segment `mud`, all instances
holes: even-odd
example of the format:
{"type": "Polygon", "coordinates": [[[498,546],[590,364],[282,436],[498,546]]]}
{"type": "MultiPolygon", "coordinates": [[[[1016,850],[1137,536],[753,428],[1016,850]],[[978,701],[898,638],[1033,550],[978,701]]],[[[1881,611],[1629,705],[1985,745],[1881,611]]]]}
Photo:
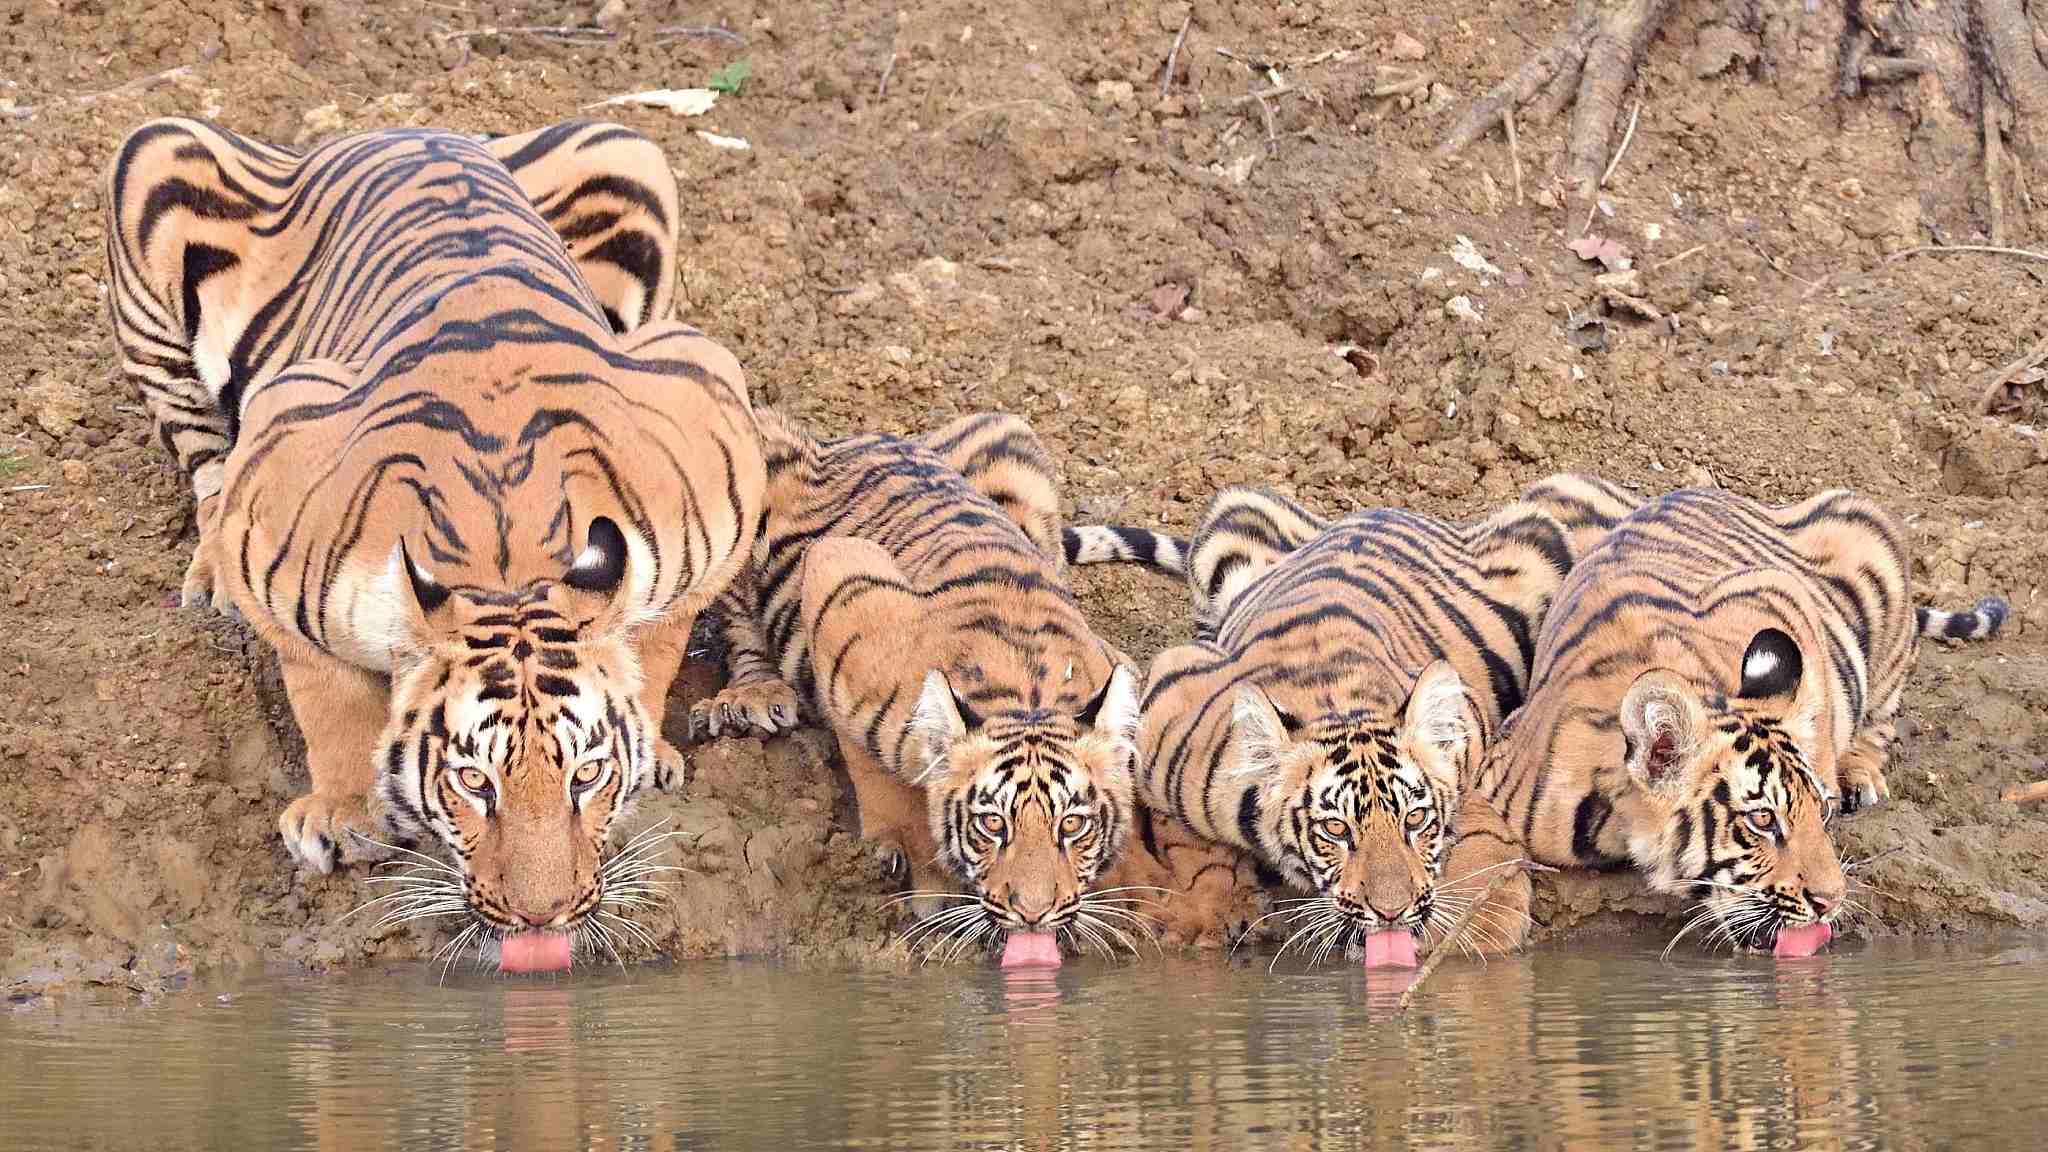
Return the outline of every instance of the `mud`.
{"type": "MultiPolygon", "coordinates": [[[[603,43],[463,30],[589,21],[595,5],[224,3],[0,2],[0,567],[0,983],[15,998],[88,983],[139,990],[253,964],[328,966],[431,955],[440,939],[340,919],[364,894],[358,878],[294,875],[273,824],[305,777],[268,661],[234,626],[173,607],[190,543],[190,503],[115,369],[104,314],[99,174],[124,132],[152,114],[198,114],[280,141],[407,123],[511,131],[561,119],[618,92],[698,85],[739,59],[753,75],[704,118],[607,109],[664,144],[686,188],[684,313],[738,353],[760,396],[828,429],[923,430],[958,412],[1000,408],[1028,416],[1056,454],[1073,516],[1186,529],[1210,492],[1237,480],[1272,483],[1329,512],[1380,502],[1469,515],[1552,470],[1591,467],[1647,492],[1708,481],[1771,500],[1849,484],[1882,499],[1909,523],[1921,595],[1956,604],[2001,591],[2016,613],[1994,645],[1924,651],[1909,690],[1890,806],[1839,825],[1847,853],[1871,856],[1868,933],[1941,933],[2048,924],[2048,823],[1999,793],[2048,774],[2048,608],[2037,595],[2048,568],[2048,390],[2029,379],[2001,412],[1977,415],[1985,380],[2048,332],[2047,264],[1989,256],[1885,256],[1918,243],[1979,241],[1981,202],[1961,173],[1950,197],[1918,194],[1911,118],[1894,100],[1817,98],[1835,49],[1779,30],[1777,66],[1695,78],[1695,44],[1717,5],[1684,2],[1651,49],[1638,130],[1596,208],[1594,231],[1628,248],[1636,276],[1616,282],[1565,246],[1581,215],[1560,200],[1561,124],[1521,125],[1521,189],[1497,133],[1442,168],[1428,154],[1453,117],[1563,21],[1568,5],[1188,3],[606,4],[603,43]],[[1388,66],[1429,73],[1406,97],[1372,97],[1388,66]],[[655,35],[674,24],[719,24],[741,38],[655,35]],[[1190,27],[1163,100],[1160,70],[1184,19],[1190,27]],[[1270,63],[1293,90],[1259,106],[1270,63]],[[697,129],[748,140],[747,152],[713,148],[697,129]]],[[[690,833],[676,908],[647,925],[672,956],[758,953],[887,964],[883,885],[816,736],[704,748],[688,795],[642,808],[690,833]]],[[[1088,608],[1111,639],[1142,660],[1189,628],[1179,589],[1141,574],[1088,572],[1079,581],[1088,608]]],[[[1540,884],[1542,935],[1663,927],[1671,906],[1611,876],[1540,884]]]]}

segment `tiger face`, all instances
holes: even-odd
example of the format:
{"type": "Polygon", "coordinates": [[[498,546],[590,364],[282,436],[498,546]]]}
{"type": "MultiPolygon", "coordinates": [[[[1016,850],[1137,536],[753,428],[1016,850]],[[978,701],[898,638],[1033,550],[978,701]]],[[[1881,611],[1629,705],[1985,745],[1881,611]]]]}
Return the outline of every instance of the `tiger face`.
{"type": "Polygon", "coordinates": [[[491,937],[530,931],[579,932],[606,901],[602,852],[611,830],[635,796],[656,778],[658,738],[639,702],[640,679],[632,647],[591,598],[618,582],[600,573],[583,584],[546,582],[514,595],[441,588],[402,557],[428,642],[393,678],[391,718],[380,743],[378,792],[386,821],[399,837],[439,845],[459,872],[465,908],[491,937]]]}
{"type": "Polygon", "coordinates": [[[1389,928],[1421,932],[1433,915],[1469,733],[1466,691],[1454,668],[1437,660],[1419,677],[1398,723],[1359,714],[1336,714],[1305,724],[1280,712],[1260,688],[1241,689],[1233,712],[1234,777],[1246,786],[1238,801],[1241,832],[1291,884],[1326,899],[1352,938],[1389,928]]]}
{"type": "MultiPolygon", "coordinates": [[[[1654,830],[1632,837],[1629,848],[1634,861],[1657,890],[1699,896],[1716,927],[1707,937],[1750,947],[1771,948],[1782,929],[1833,923],[1845,897],[1845,877],[1827,827],[1839,804],[1813,754],[1818,692],[1798,688],[1797,650],[1784,635],[1773,630],[1757,642],[1773,652],[1774,683],[1754,695],[1756,680],[1746,675],[1746,693],[1732,699],[1708,693],[1668,670],[1646,671],[1630,686],[1621,710],[1627,772],[1639,796],[1653,806],[1653,818],[1637,825],[1654,830]]],[[[1745,668],[1758,666],[1754,644],[1745,668]]]]}
{"type": "Polygon", "coordinates": [[[1119,664],[1096,696],[1072,716],[1049,708],[978,715],[953,689],[942,671],[928,673],[912,723],[912,736],[922,744],[928,812],[941,860],[977,899],[988,924],[1007,931],[1056,932],[1085,919],[1088,886],[1120,857],[1132,818],[1132,766],[1139,708],[1134,673],[1119,664]]]}

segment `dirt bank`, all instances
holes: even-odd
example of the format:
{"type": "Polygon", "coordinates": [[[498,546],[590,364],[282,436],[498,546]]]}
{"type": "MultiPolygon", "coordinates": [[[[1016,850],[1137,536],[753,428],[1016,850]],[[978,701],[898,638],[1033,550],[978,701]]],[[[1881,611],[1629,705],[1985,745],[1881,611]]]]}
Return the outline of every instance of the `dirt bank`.
{"type": "MultiPolygon", "coordinates": [[[[664,144],[686,187],[685,311],[742,357],[761,396],[829,429],[924,429],[957,412],[995,407],[1027,415],[1055,451],[1075,516],[1184,528],[1218,485],[1269,481],[1330,512],[1378,502],[1467,515],[1552,470],[1590,467],[1649,491],[1705,480],[1770,499],[1850,484],[1884,500],[1909,522],[1922,592],[1948,602],[2003,591],[2016,615],[1996,645],[1923,651],[1891,780],[1898,802],[1840,826],[1850,855],[1896,850],[1867,869],[1879,933],[2048,925],[2048,824],[1998,794],[2048,772],[2048,608],[2036,596],[2048,568],[2048,391],[2030,378],[1999,413],[1978,415],[1985,381],[2048,333],[2048,264],[1988,256],[1883,257],[1913,244],[1976,239],[1983,190],[1959,172],[1951,196],[1923,193],[1902,96],[1807,100],[1835,47],[1778,28],[1776,65],[1696,79],[1695,43],[1716,4],[1681,3],[1652,48],[1638,126],[1595,211],[1594,231],[1629,248],[1636,279],[1609,282],[1565,246],[1584,212],[1560,201],[1561,124],[1520,125],[1521,182],[1498,134],[1439,168],[1428,155],[1457,114],[1565,19],[1567,6],[1238,3],[930,4],[609,4],[605,39],[462,32],[590,20],[596,5],[222,3],[13,2],[0,10],[0,415],[0,887],[0,984],[19,995],[67,979],[150,989],[190,973],[258,962],[322,965],[430,955],[435,938],[339,922],[362,895],[358,879],[294,876],[275,837],[275,812],[305,781],[265,660],[232,627],[172,608],[190,542],[182,487],[114,371],[104,315],[98,174],[124,132],[156,113],[203,114],[278,141],[412,122],[511,131],[563,118],[618,92],[696,85],[741,60],[752,78],[702,119],[613,110],[664,144]],[[1161,68],[1185,22],[1171,93],[1161,99],[1161,68]],[[1429,78],[1405,96],[1370,95],[1413,71],[1429,78]],[[747,152],[712,147],[698,129],[748,140],[747,152]],[[655,28],[710,24],[729,34],[661,35],[655,28]]],[[[689,796],[643,809],[702,835],[679,853],[681,919],[649,922],[676,955],[779,951],[831,959],[875,956],[885,895],[813,739],[708,748],[689,796]]],[[[1177,589],[1135,573],[1085,573],[1080,584],[1096,620],[1131,654],[1146,658],[1189,626],[1177,589]]],[[[1616,878],[1549,888],[1537,911],[1553,934],[1664,912],[1616,878]]]]}

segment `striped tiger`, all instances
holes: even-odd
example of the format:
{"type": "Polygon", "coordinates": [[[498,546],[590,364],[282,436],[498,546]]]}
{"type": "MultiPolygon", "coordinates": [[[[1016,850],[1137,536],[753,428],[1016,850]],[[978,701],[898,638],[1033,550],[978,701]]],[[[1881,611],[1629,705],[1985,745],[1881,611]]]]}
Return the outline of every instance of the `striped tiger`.
{"type": "MultiPolygon", "coordinates": [[[[1273,492],[1231,487],[1214,497],[1190,543],[1145,539],[1140,529],[1072,529],[1066,552],[1073,557],[1184,571],[1194,598],[1198,639],[1160,654],[1151,666],[1142,703],[1137,781],[1140,800],[1211,840],[1245,849],[1318,901],[1299,912],[1297,937],[1323,952],[1362,943],[1368,962],[1413,955],[1415,936],[1445,930],[1495,871],[1522,857],[1511,832],[1467,784],[1504,719],[1521,703],[1538,626],[1571,561],[1563,529],[1541,509],[1514,505],[1476,525],[1459,526],[1407,511],[1375,508],[1329,522],[1273,492]]],[[[1483,911],[1471,938],[1493,953],[1518,946],[1524,935],[1531,886],[1518,870],[1483,911]]]]}
{"type": "Polygon", "coordinates": [[[655,145],[620,126],[580,122],[484,141],[437,130],[386,130],[339,139],[302,155],[188,119],[145,124],[121,145],[106,184],[112,321],[123,365],[193,489],[200,535],[184,590],[187,602],[232,606],[275,651],[306,744],[312,791],[287,805],[278,826],[293,857],[322,872],[381,852],[371,837],[436,838],[460,866],[460,900],[482,934],[588,925],[605,899],[599,859],[610,827],[636,791],[680,779],[681,755],[659,735],[664,702],[695,614],[724,587],[750,550],[766,478],[743,375],[731,354],[672,318],[679,200],[669,166],[655,145]]]}
{"type": "Polygon", "coordinates": [[[1827,828],[1833,814],[1881,803],[1889,794],[1883,771],[1918,635],[1981,640],[1997,633],[2008,607],[1994,596],[1967,612],[1909,611],[1908,558],[1903,536],[1879,506],[1848,491],[1830,491],[1788,507],[1772,507],[1717,489],[1680,490],[1643,504],[1594,477],[1560,476],[1541,482],[1523,495],[1591,542],[1565,582],[1540,635],[1528,701],[1486,760],[1479,784],[1540,862],[1561,866],[1636,866],[1657,890],[1704,897],[1702,914],[1729,943],[1804,952],[1825,943],[1846,896],[1844,875],[1827,828]]]}
{"type": "Polygon", "coordinates": [[[907,878],[911,891],[936,900],[946,881],[928,868],[940,863],[972,896],[926,930],[951,955],[1022,934],[1104,947],[1125,914],[1089,894],[1090,883],[1120,855],[1130,823],[1132,741],[1138,713],[1136,671],[1087,624],[1065,582],[1062,537],[1051,466],[1034,432],[1019,418],[994,414],[965,417],[915,440],[875,433],[819,442],[779,413],[758,413],[770,472],[766,510],[751,572],[721,601],[728,618],[729,686],[700,707],[696,728],[771,733],[807,714],[832,730],[855,790],[863,835],[877,846],[890,878],[907,878]]]}

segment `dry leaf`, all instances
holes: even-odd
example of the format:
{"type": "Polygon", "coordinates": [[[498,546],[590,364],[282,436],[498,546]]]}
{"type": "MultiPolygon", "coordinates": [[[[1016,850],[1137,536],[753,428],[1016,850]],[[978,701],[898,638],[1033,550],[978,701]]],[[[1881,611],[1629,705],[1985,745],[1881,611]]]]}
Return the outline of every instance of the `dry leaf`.
{"type": "Polygon", "coordinates": [[[1167,283],[1158,286],[1149,294],[1148,301],[1153,311],[1163,317],[1176,315],[1185,304],[1190,293],[1187,285],[1176,283],[1167,283]]]}
{"type": "Polygon", "coordinates": [[[1596,260],[1612,272],[1632,268],[1632,261],[1626,248],[1615,240],[1589,234],[1569,243],[1570,249],[1583,260],[1596,260]]]}
{"type": "Polygon", "coordinates": [[[584,107],[589,108],[613,105],[626,105],[665,108],[677,116],[699,116],[711,110],[718,98],[718,92],[703,88],[678,89],[658,89],[616,96],[584,107]]]}

